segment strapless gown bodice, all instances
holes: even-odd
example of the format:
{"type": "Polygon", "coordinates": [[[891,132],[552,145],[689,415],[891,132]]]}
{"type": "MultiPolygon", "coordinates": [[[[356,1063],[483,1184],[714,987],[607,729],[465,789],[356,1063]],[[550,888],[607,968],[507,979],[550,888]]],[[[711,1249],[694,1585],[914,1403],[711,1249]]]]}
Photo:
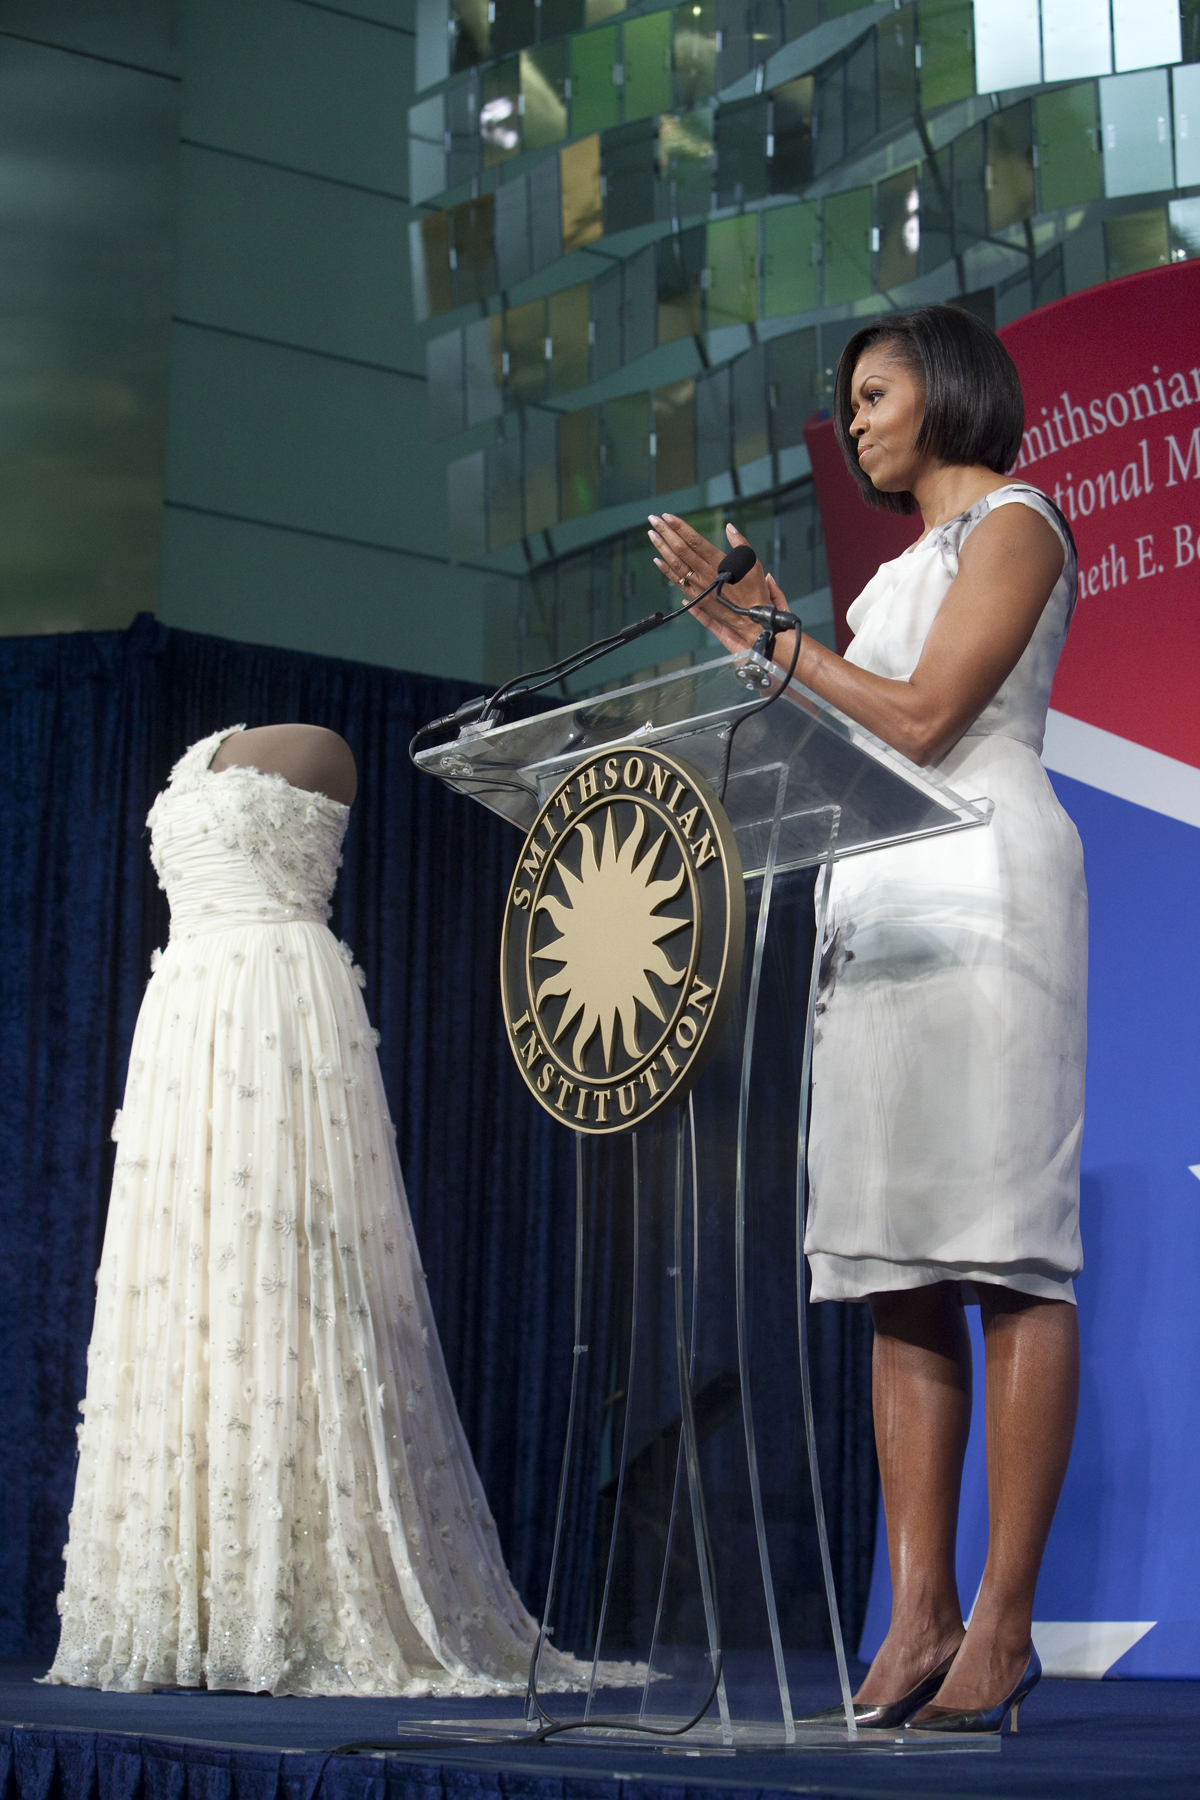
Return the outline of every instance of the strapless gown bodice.
{"type": "Polygon", "coordinates": [[[191,748],[173,770],[170,782],[148,814],[152,861],[170,905],[172,938],[236,926],[277,923],[327,923],[350,809],[323,795],[301,791],[279,776],[236,765],[214,773],[208,765],[226,733],[219,733],[191,748]]]}

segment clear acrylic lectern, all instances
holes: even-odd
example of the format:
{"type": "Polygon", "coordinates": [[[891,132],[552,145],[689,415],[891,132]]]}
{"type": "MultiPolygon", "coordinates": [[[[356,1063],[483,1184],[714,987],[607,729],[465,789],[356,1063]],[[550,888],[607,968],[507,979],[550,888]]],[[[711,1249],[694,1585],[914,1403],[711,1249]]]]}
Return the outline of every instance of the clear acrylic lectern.
{"type": "Polygon", "coordinates": [[[991,805],[963,800],[809,692],[754,657],[728,658],[492,729],[467,727],[455,742],[418,752],[417,766],[528,832],[547,798],[579,759],[608,745],[655,748],[685,760],[722,800],[739,846],[746,886],[746,944],[738,1001],[688,1101],[625,1136],[576,1138],[575,1339],[570,1407],[542,1638],[591,1661],[590,1685],[581,1697],[535,1691],[525,1705],[529,1731],[547,1719],[582,1720],[607,1744],[674,1732],[676,1744],[717,1748],[997,1749],[1000,1741],[855,1731],[818,1467],[821,1421],[810,1363],[803,1250],[808,1093],[822,941],[833,865],[838,858],[946,831],[986,826],[991,805]],[[835,1728],[796,1723],[788,1649],[824,1633],[825,1614],[840,1673],[846,1722],[835,1728]],[[819,1568],[817,1617],[812,1592],[780,1591],[774,1570],[819,1568]]]}

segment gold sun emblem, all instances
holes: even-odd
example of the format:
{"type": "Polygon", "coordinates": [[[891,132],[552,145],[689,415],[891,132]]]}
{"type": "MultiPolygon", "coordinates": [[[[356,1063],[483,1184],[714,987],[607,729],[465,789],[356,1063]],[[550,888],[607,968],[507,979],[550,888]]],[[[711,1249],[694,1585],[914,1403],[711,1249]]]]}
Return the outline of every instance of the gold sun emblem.
{"type": "Polygon", "coordinates": [[[541,984],[535,1001],[539,1010],[548,997],[565,997],[554,1041],[561,1039],[575,1020],[579,1020],[571,1055],[576,1070],[583,1071],[583,1056],[596,1030],[600,1029],[605,1071],[611,1071],[618,1019],[627,1055],[636,1060],[642,1053],[638,1042],[637,1005],[665,1024],[665,1017],[650,977],[675,987],[683,980],[687,966],[674,968],[661,945],[663,940],[691,925],[692,919],[660,914],[658,909],[678,896],[688,876],[683,864],[672,879],[653,880],[667,834],[663,831],[638,861],[637,854],[647,830],[644,808],[634,805],[635,821],[626,841],[618,846],[612,807],[606,809],[603,842],[598,855],[593,827],[584,819],[576,824],[583,846],[578,876],[559,860],[557,867],[567,899],[544,893],[534,910],[545,910],[561,936],[532,954],[535,958],[558,962],[563,966],[541,984]]]}

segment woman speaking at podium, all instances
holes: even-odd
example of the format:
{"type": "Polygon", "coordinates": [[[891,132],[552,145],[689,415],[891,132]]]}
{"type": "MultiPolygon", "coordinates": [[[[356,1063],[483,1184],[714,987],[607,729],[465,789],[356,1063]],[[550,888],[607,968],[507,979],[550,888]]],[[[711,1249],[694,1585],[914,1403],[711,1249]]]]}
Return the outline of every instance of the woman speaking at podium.
{"type": "MultiPolygon", "coordinates": [[[[1020,450],[1024,411],[1018,373],[997,337],[970,313],[937,305],[875,323],[850,339],[838,367],[833,408],[838,439],[866,501],[896,512],[920,512],[925,530],[913,546],[880,568],[846,615],[855,635],[844,659],[802,636],[796,678],[961,795],[995,801],[991,826],[845,859],[834,872],[813,1083],[808,1251],[814,1300],[868,1299],[875,1327],[874,1412],[894,1598],[890,1630],[855,1700],[861,1724],[959,1731],[1000,1730],[1041,1674],[1030,1630],[1037,1574],[1068,1462],[1077,1408],[1080,1358],[1072,1279],[1082,1267],[1078,1214],[1085,1050],[1087,904],[1080,843],[1039,762],[1051,684],[1076,598],[1077,559],[1069,526],[1042,492],[1006,477],[1020,450]],[[954,1572],[957,1512],[971,1406],[971,1352],[963,1305],[980,1304],[985,1345],[989,1544],[985,1575],[966,1631],[954,1572]]],[[[709,585],[722,553],[676,517],[651,518],[657,567],[687,595],[709,585]]],[[[707,601],[697,610],[729,650],[745,651],[759,627],[707,601]]],[[[758,564],[736,592],[741,603],[787,604],[758,564]]],[[[776,659],[787,667],[793,642],[784,639],[776,659]]]]}

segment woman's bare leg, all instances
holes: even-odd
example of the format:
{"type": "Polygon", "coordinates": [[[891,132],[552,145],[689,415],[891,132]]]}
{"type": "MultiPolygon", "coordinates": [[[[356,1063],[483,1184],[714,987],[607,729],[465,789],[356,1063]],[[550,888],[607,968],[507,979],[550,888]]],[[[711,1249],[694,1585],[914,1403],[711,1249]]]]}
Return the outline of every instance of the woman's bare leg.
{"type": "Polygon", "coordinates": [[[873,1355],[873,1405],[876,1442],[886,1518],[893,1601],[890,1629],[857,1696],[861,1702],[885,1703],[899,1699],[956,1649],[964,1634],[955,1571],[955,1552],[961,1475],[970,1422],[972,1389],[970,1341],[957,1283],[942,1284],[873,1295],[870,1300],[875,1332],[873,1355]]]}
{"type": "Polygon", "coordinates": [[[1076,1309],[1071,1303],[1033,1298],[1004,1288],[979,1286],[986,1353],[986,1430],[989,1512],[989,1547],[984,1576],[964,1643],[934,1703],[940,1708],[968,1710],[997,1704],[1014,1688],[1028,1661],[1035,1590],[1044,1550],[1069,1460],[1075,1426],[1079,1386],[1079,1341],[1076,1309]]]}

